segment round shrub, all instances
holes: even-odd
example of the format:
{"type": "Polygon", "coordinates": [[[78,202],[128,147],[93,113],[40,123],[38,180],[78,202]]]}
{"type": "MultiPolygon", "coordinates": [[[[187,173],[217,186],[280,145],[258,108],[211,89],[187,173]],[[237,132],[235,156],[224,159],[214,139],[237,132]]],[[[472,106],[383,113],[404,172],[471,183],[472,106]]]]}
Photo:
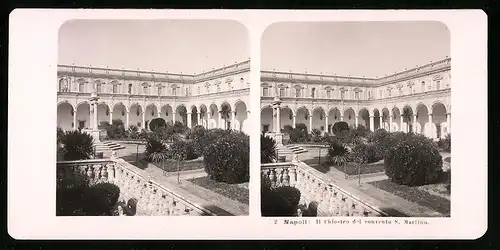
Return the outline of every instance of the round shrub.
{"type": "Polygon", "coordinates": [[[383,158],[377,153],[376,147],[373,144],[369,143],[368,144],[360,143],[353,147],[352,151],[349,158],[353,161],[361,164],[377,162],[383,158]]]}
{"type": "Polygon", "coordinates": [[[300,123],[296,124],[296,127],[289,132],[290,138],[290,142],[295,143],[302,143],[308,141],[308,132],[307,127],[306,125],[302,123],[300,123]]]}
{"type": "Polygon", "coordinates": [[[271,163],[275,161],[277,157],[276,152],[277,148],[276,147],[276,143],[274,139],[269,137],[262,134],[261,135],[261,163],[271,163]]]}
{"type": "Polygon", "coordinates": [[[178,140],[180,141],[176,141],[170,145],[169,149],[167,150],[168,154],[168,158],[180,161],[185,160],[187,160],[186,159],[188,155],[188,148],[189,146],[187,142],[182,140],[178,140]]]}
{"type": "Polygon", "coordinates": [[[228,130],[226,132],[221,134],[221,136],[215,136],[214,133],[210,133],[210,142],[206,147],[204,153],[204,162],[205,170],[209,177],[217,182],[238,183],[248,182],[249,178],[249,137],[245,133],[228,130]]]}
{"type": "Polygon", "coordinates": [[[342,131],[349,130],[349,127],[347,123],[342,121],[335,123],[332,128],[332,132],[336,135],[339,136],[342,131]]]}
{"type": "Polygon", "coordinates": [[[298,189],[294,187],[284,186],[276,188],[272,188],[269,179],[262,175],[261,182],[261,212],[263,216],[292,216],[296,215],[297,210],[300,199],[301,194],[298,189]]]}
{"type": "Polygon", "coordinates": [[[322,132],[318,129],[313,129],[311,133],[312,134],[311,138],[312,142],[321,142],[322,140],[322,132]]]}
{"type": "Polygon", "coordinates": [[[400,185],[417,186],[429,184],[433,183],[437,181],[442,171],[442,158],[438,150],[427,138],[423,138],[419,136],[407,136],[386,151],[385,158],[384,157],[385,172],[391,181],[400,185]]]}
{"type": "Polygon", "coordinates": [[[119,187],[114,184],[110,183],[99,183],[85,189],[83,195],[83,209],[86,214],[92,216],[111,215],[114,207],[118,200],[120,193],[119,187]]]}
{"type": "Polygon", "coordinates": [[[149,124],[149,126],[151,131],[156,131],[156,129],[160,128],[165,127],[167,126],[166,121],[162,118],[153,118],[149,124]]]}
{"type": "Polygon", "coordinates": [[[197,125],[190,132],[186,137],[186,138],[191,140],[193,142],[192,144],[195,154],[200,155],[204,154],[203,153],[203,140],[206,135],[208,132],[203,126],[197,125]]]}

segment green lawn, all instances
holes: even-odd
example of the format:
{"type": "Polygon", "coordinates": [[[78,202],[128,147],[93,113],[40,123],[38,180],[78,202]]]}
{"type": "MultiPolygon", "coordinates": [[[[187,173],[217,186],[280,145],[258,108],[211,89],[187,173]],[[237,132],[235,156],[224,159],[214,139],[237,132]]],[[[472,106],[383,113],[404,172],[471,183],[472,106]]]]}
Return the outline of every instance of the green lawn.
{"type": "MultiPolygon", "coordinates": [[[[180,164],[180,171],[195,170],[200,169],[204,169],[204,167],[203,160],[192,160],[190,161],[181,161],[180,164]]],[[[163,168],[166,172],[177,172],[177,162],[173,160],[167,160],[164,165],[163,168]]],[[[156,166],[161,169],[162,169],[162,164],[160,163],[152,163],[156,166]]]]}
{"type": "Polygon", "coordinates": [[[222,182],[217,182],[206,177],[201,177],[199,178],[191,179],[187,180],[194,184],[210,190],[226,197],[240,202],[247,205],[249,204],[249,191],[247,188],[241,187],[237,184],[230,184],[222,182]]]}
{"type": "Polygon", "coordinates": [[[344,170],[344,166],[339,166],[331,164],[327,165],[333,167],[347,174],[348,175],[358,175],[359,170],[360,174],[366,174],[383,172],[385,171],[384,166],[384,161],[376,163],[368,164],[361,164],[360,168],[358,169],[358,164],[351,162],[350,162],[346,165],[344,170]]]}
{"type": "MultiPolygon", "coordinates": [[[[445,215],[446,216],[450,216],[450,200],[444,198],[436,195],[433,195],[425,191],[421,190],[421,187],[413,187],[402,185],[394,184],[387,179],[385,180],[377,181],[368,183],[375,187],[393,194],[407,200],[432,209],[445,215]]],[[[433,184],[436,185],[443,185],[441,184],[433,184]]]]}

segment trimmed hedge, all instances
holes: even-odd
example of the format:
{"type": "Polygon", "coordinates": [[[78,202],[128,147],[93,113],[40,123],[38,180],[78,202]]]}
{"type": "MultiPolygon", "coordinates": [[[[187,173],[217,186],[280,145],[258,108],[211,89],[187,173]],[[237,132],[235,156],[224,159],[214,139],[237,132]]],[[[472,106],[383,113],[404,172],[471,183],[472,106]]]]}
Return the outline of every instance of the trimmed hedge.
{"type": "Polygon", "coordinates": [[[233,183],[241,183],[249,181],[249,136],[241,132],[226,130],[223,132],[219,130],[213,130],[206,137],[208,140],[204,153],[204,161],[205,169],[210,179],[220,182],[233,183]]]}
{"type": "Polygon", "coordinates": [[[156,131],[156,129],[161,128],[163,128],[167,126],[167,125],[166,121],[162,118],[155,118],[150,121],[149,126],[151,131],[156,131]]]}
{"type": "Polygon", "coordinates": [[[261,212],[263,216],[296,216],[301,194],[297,188],[288,186],[284,186],[276,188],[271,187],[269,179],[263,176],[261,179],[261,212]]]}
{"type": "Polygon", "coordinates": [[[336,136],[340,136],[343,131],[349,130],[349,126],[346,122],[340,121],[335,123],[332,128],[332,131],[336,136]]]}
{"type": "Polygon", "coordinates": [[[104,215],[111,216],[115,205],[117,203],[120,193],[120,188],[114,184],[110,183],[99,183],[85,189],[83,197],[83,209],[86,214],[92,216],[100,216],[104,215]]]}
{"type": "MultiPolygon", "coordinates": [[[[385,172],[391,181],[399,185],[417,186],[424,185],[433,183],[437,181],[442,171],[442,158],[437,148],[432,142],[431,140],[422,136],[408,134],[405,136],[401,136],[400,140],[386,152],[384,160],[385,172]]],[[[399,137],[399,135],[395,135],[395,137],[399,137]]]]}

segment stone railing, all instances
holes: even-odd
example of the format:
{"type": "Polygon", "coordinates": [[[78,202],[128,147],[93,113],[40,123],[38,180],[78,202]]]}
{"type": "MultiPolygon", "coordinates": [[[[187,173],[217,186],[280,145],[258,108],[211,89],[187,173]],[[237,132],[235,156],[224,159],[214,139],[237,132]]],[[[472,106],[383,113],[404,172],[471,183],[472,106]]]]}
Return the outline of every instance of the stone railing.
{"type": "Polygon", "coordinates": [[[133,200],[136,207],[136,215],[159,216],[179,216],[183,215],[192,216],[213,216],[214,214],[208,210],[187,200],[180,195],[167,188],[145,175],[141,170],[121,159],[93,159],[91,160],[67,161],[57,162],[57,178],[58,184],[66,185],[81,182],[86,180],[91,183],[104,182],[112,183],[116,185],[120,188],[120,200],[127,202],[133,200]]]}
{"type": "Polygon", "coordinates": [[[296,187],[301,193],[300,205],[305,205],[307,208],[314,204],[317,209],[317,216],[368,216],[372,217],[381,216],[387,216],[387,214],[379,209],[370,205],[334,184],[326,180],[318,172],[302,162],[294,160],[294,162],[276,163],[262,164],[261,169],[262,176],[270,181],[272,187],[287,186],[296,187]]]}

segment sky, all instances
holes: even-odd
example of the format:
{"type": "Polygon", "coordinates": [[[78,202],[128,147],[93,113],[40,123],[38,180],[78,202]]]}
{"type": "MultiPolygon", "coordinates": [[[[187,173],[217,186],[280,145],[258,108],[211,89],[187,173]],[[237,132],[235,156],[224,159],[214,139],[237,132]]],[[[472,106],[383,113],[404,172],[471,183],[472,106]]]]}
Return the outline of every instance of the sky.
{"type": "Polygon", "coordinates": [[[450,38],[448,29],[444,24],[437,22],[342,22],[306,23],[279,23],[270,25],[263,35],[261,42],[261,70],[268,70],[317,73],[345,76],[351,76],[377,78],[392,74],[424,64],[443,59],[450,56],[450,38]]]}
{"type": "Polygon", "coordinates": [[[62,25],[59,31],[59,45],[58,64],[112,68],[164,72],[194,74],[247,60],[250,56],[249,40],[246,28],[236,21],[188,20],[77,20],[68,22],[62,25]]]}

